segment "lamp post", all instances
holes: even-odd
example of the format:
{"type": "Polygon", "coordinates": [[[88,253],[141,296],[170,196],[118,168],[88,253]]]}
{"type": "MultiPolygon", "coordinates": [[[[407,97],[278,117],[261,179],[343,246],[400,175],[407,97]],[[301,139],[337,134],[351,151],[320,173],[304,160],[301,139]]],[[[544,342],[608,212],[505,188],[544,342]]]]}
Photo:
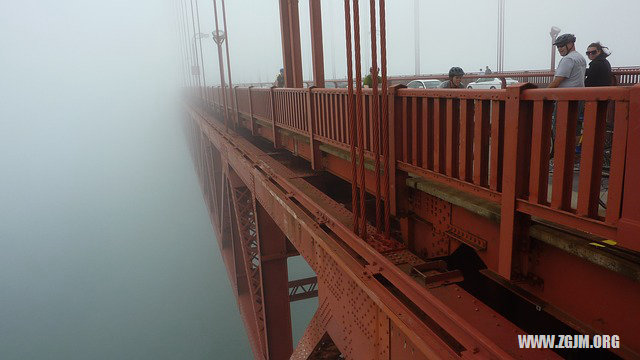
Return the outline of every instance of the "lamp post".
{"type": "Polygon", "coordinates": [[[552,26],[550,30],[551,42],[551,68],[550,66],[551,71],[555,71],[555,58],[556,48],[554,44],[558,34],[560,33],[561,29],[555,26],[552,26]]]}

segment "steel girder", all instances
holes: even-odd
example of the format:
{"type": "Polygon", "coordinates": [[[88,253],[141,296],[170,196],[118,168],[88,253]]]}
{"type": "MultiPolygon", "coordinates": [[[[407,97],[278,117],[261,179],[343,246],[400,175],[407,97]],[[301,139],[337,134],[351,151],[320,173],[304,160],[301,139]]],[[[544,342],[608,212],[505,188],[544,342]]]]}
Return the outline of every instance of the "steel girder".
{"type": "MultiPolygon", "coordinates": [[[[513,340],[514,335],[525,333],[455,285],[442,287],[436,292],[429,291],[414,280],[391,260],[354,235],[339,219],[322,210],[331,201],[325,195],[301,191],[304,181],[288,175],[271,159],[241,137],[227,133],[214,121],[205,120],[207,115],[198,111],[196,107],[189,107],[191,116],[243,183],[253,190],[256,204],[264,208],[265,219],[270,219],[287,237],[318,275],[320,304],[325,304],[322,326],[345,356],[358,359],[423,358],[489,357],[508,358],[521,357],[513,340]],[[483,328],[482,324],[493,324],[493,328],[483,328]],[[450,303],[457,298],[460,303],[450,303]]],[[[533,357],[554,357],[554,353],[536,352],[533,357]]],[[[275,254],[270,254],[269,259],[279,259],[275,254]]]]}

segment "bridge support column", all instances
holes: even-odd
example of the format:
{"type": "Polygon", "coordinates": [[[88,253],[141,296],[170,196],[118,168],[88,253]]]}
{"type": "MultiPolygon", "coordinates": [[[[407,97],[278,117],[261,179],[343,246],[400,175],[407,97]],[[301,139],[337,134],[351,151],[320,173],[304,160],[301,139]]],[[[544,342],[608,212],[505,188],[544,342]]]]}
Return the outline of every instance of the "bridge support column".
{"type": "Polygon", "coordinates": [[[256,200],[256,220],[260,254],[264,311],[265,331],[268,359],[289,359],[293,351],[291,321],[289,299],[289,287],[287,267],[287,238],[265,209],[256,200]]]}
{"type": "Polygon", "coordinates": [[[530,152],[531,144],[526,135],[531,133],[531,108],[520,101],[520,93],[532,85],[527,83],[509,87],[507,91],[505,130],[504,156],[501,207],[500,238],[498,252],[498,273],[506,279],[510,280],[512,276],[513,250],[516,241],[525,244],[528,239],[528,227],[530,216],[516,211],[516,200],[527,192],[530,161],[530,152]]]}
{"type": "Polygon", "coordinates": [[[285,87],[292,88],[303,88],[303,80],[301,54],[300,36],[298,0],[279,0],[280,17],[283,60],[285,87]]]}

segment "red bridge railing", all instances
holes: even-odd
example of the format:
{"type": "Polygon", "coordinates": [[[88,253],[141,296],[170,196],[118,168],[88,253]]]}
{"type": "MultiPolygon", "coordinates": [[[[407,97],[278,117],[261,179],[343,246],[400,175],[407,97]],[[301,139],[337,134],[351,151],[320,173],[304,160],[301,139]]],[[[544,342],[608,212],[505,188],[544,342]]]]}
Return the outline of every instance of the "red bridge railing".
{"type": "MultiPolygon", "coordinates": [[[[638,201],[629,189],[623,198],[623,185],[629,164],[640,162],[640,158],[628,153],[628,139],[640,126],[640,86],[567,89],[534,89],[525,84],[497,90],[406,89],[393,87],[389,95],[392,134],[389,139],[392,150],[391,161],[397,169],[445,184],[459,190],[502,205],[509,201],[515,202],[515,211],[617,241],[628,248],[640,250],[640,240],[618,237],[617,227],[625,201],[638,201]],[[581,137],[576,136],[576,128],[582,118],[584,126],[581,137]],[[602,191],[602,181],[608,182],[608,192],[602,191]]],[[[311,143],[324,143],[346,151],[350,149],[346,89],[280,89],[236,88],[231,94],[237,99],[236,108],[229,108],[230,112],[238,111],[241,126],[254,131],[254,120],[262,121],[265,128],[284,129],[312,139],[311,143]]],[[[371,89],[364,89],[365,151],[371,160],[374,141],[385,141],[373,138],[371,89]]],[[[222,110],[221,89],[210,89],[208,102],[222,110]]],[[[635,229],[636,219],[628,222],[635,229]]]]}
{"type": "Polygon", "coordinates": [[[442,181],[461,189],[471,191],[490,200],[499,201],[502,172],[502,158],[504,131],[505,101],[505,91],[451,90],[445,91],[441,90],[423,91],[411,89],[398,90],[395,100],[396,149],[398,168],[424,177],[442,181]]]}

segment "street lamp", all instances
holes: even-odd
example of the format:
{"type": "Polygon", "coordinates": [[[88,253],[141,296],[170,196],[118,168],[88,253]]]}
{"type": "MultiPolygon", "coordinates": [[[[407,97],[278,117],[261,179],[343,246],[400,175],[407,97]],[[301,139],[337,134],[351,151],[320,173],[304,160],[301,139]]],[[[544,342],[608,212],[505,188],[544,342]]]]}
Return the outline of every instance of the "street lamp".
{"type": "MultiPolygon", "coordinates": [[[[215,43],[219,46],[223,43],[226,37],[226,34],[221,30],[217,30],[211,33],[212,37],[215,43]]],[[[207,36],[209,35],[208,33],[207,36]]]]}
{"type": "Polygon", "coordinates": [[[551,42],[551,71],[555,71],[555,53],[556,51],[554,43],[556,39],[558,34],[560,33],[561,29],[555,26],[552,26],[550,30],[551,42]]]}

